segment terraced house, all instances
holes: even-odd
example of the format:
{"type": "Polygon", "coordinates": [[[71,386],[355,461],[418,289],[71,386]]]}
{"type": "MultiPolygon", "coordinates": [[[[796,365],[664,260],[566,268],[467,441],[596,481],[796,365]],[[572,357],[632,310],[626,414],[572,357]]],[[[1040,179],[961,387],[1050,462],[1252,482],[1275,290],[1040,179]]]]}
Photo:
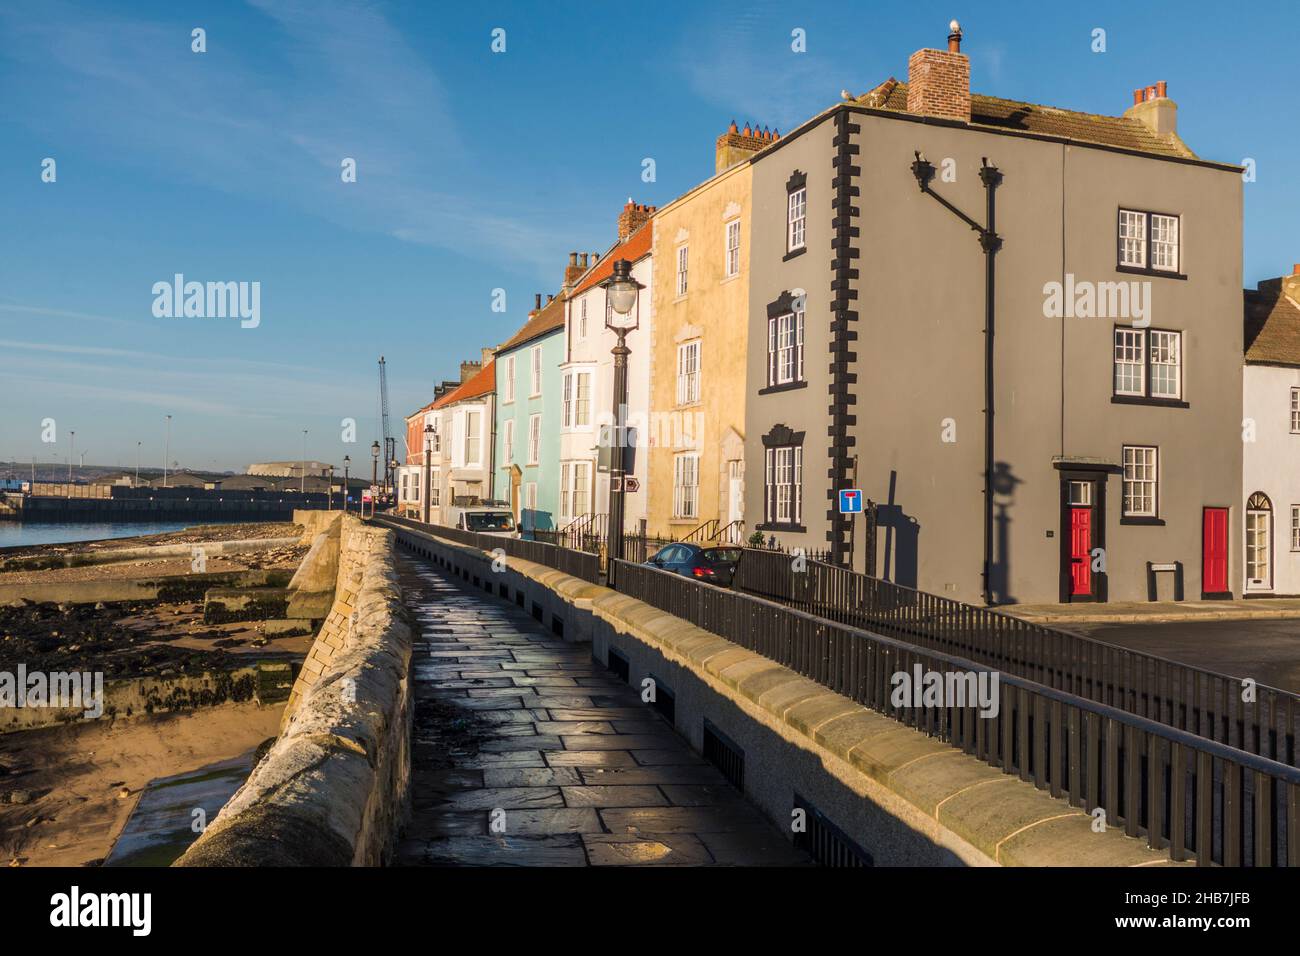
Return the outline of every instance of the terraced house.
{"type": "Polygon", "coordinates": [[[491,498],[491,483],[493,472],[491,431],[494,421],[494,397],[495,375],[494,363],[485,349],[485,362],[463,363],[463,368],[477,369],[461,385],[445,394],[434,402],[439,449],[433,461],[433,498],[430,503],[431,520],[440,524],[454,524],[453,507],[480,503],[491,498]]]}
{"type": "Polygon", "coordinates": [[[955,598],[993,603],[1222,597],[1241,590],[1241,325],[1242,197],[1239,167],[1201,159],[1177,136],[1177,108],[1164,83],[1138,89],[1122,115],[1097,115],[970,93],[970,67],[956,28],[946,49],[919,49],[908,61],[908,82],[889,80],[816,116],[754,157],[746,431],[746,521],[787,545],[830,549],[836,559],[864,569],[869,538],[838,508],[838,491],[857,487],[879,504],[875,567],[881,577],[955,598]]]}
{"type": "MultiPolygon", "coordinates": [[[[618,239],[605,255],[593,261],[586,255],[571,254],[571,268],[581,272],[565,296],[565,351],[561,374],[559,526],[603,534],[608,526],[609,500],[608,461],[602,466],[598,446],[601,426],[613,424],[613,350],[618,336],[605,325],[609,310],[607,293],[601,284],[611,277],[614,262],[623,258],[631,263],[631,276],[644,286],[634,307],[639,326],[625,337],[631,353],[628,359],[626,424],[637,430],[638,444],[648,431],[650,346],[654,330],[652,295],[651,221],[656,208],[628,201],[618,217],[618,239]]],[[[625,497],[625,530],[635,532],[647,515],[649,491],[647,455],[639,448],[628,473],[639,486],[625,497]]]]}
{"type": "Polygon", "coordinates": [[[548,296],[545,305],[539,293],[524,325],[495,351],[495,448],[492,498],[508,501],[522,530],[548,530],[557,527],[559,511],[559,479],[561,395],[561,364],[564,359],[564,297],[548,296]]]}
{"type": "MultiPolygon", "coordinates": [[[[471,391],[476,402],[483,402],[485,384],[490,389],[491,379],[483,376],[483,364],[479,361],[463,361],[460,367],[459,380],[446,380],[434,386],[434,400],[405,418],[406,436],[406,455],[395,476],[397,513],[407,517],[442,522],[445,506],[451,502],[444,494],[451,467],[450,443],[444,445],[444,437],[452,434],[443,409],[454,393],[461,392],[461,398],[468,398],[471,391]]],[[[481,494],[481,479],[473,494],[481,494]]],[[[492,474],[489,464],[487,474],[492,474]]]]}
{"type": "Polygon", "coordinates": [[[1245,294],[1245,351],[1243,449],[1244,541],[1244,596],[1300,596],[1300,264],[1290,275],[1262,282],[1245,294]]]}
{"type": "Polygon", "coordinates": [[[659,264],[654,277],[655,327],[652,347],[650,452],[649,531],[657,535],[719,541],[739,541],[743,535],[745,455],[745,350],[749,285],[750,158],[777,140],[777,133],[734,124],[716,140],[714,176],[656,212],[654,224],[654,260],[659,264]]]}

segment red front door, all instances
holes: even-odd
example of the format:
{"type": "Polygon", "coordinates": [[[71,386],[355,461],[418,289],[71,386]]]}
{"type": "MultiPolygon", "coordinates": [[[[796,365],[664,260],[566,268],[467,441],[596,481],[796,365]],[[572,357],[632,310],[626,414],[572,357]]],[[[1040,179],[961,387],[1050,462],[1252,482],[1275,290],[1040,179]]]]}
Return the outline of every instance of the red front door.
{"type": "Polygon", "coordinates": [[[1091,558],[1091,526],[1092,508],[1073,506],[1070,510],[1070,545],[1072,588],[1072,595],[1092,595],[1091,558]]]}
{"type": "Polygon", "coordinates": [[[1203,558],[1202,591],[1208,594],[1228,592],[1228,508],[1205,508],[1203,512],[1203,558]]]}

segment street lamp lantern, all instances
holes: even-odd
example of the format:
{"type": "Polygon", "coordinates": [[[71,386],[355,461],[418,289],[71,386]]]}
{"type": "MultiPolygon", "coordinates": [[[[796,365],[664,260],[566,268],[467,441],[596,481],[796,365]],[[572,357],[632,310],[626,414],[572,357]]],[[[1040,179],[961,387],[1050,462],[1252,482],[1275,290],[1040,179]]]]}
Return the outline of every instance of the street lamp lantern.
{"type": "Polygon", "coordinates": [[[617,334],[617,343],[611,351],[614,358],[613,391],[613,427],[609,428],[610,463],[609,527],[607,553],[607,576],[612,583],[615,572],[615,561],[622,558],[623,531],[625,507],[625,449],[627,441],[627,360],[630,353],[625,337],[639,326],[639,292],[645,287],[631,276],[631,261],[620,259],[613,263],[611,276],[601,284],[606,291],[609,308],[605,322],[606,327],[617,334]]]}
{"type": "Polygon", "coordinates": [[[345,476],[343,491],[343,511],[346,513],[348,509],[349,482],[350,456],[345,455],[343,460],[345,476]]]}
{"type": "Polygon", "coordinates": [[[606,326],[612,330],[624,334],[635,330],[639,323],[639,311],[634,308],[638,304],[639,291],[645,287],[631,276],[631,263],[625,259],[619,259],[613,265],[613,273],[602,285],[606,291],[610,307],[610,312],[606,319],[606,326]]]}

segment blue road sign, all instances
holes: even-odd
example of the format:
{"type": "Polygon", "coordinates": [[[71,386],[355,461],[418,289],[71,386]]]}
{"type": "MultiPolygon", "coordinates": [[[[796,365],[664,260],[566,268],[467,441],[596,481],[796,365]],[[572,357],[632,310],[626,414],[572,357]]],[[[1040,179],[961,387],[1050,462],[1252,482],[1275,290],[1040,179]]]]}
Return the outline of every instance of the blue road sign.
{"type": "Polygon", "coordinates": [[[839,509],[841,513],[850,514],[861,513],[863,510],[863,497],[860,489],[841,489],[839,492],[839,509]]]}

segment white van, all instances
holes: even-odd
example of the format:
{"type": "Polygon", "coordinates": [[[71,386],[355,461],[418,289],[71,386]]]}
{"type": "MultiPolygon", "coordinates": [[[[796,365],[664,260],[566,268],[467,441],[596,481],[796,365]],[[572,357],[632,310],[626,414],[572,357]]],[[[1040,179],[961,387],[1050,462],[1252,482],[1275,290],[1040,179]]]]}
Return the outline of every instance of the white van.
{"type": "Polygon", "coordinates": [[[518,537],[519,532],[511,510],[507,507],[484,505],[475,506],[459,506],[451,508],[448,515],[457,529],[501,536],[518,537]]]}

